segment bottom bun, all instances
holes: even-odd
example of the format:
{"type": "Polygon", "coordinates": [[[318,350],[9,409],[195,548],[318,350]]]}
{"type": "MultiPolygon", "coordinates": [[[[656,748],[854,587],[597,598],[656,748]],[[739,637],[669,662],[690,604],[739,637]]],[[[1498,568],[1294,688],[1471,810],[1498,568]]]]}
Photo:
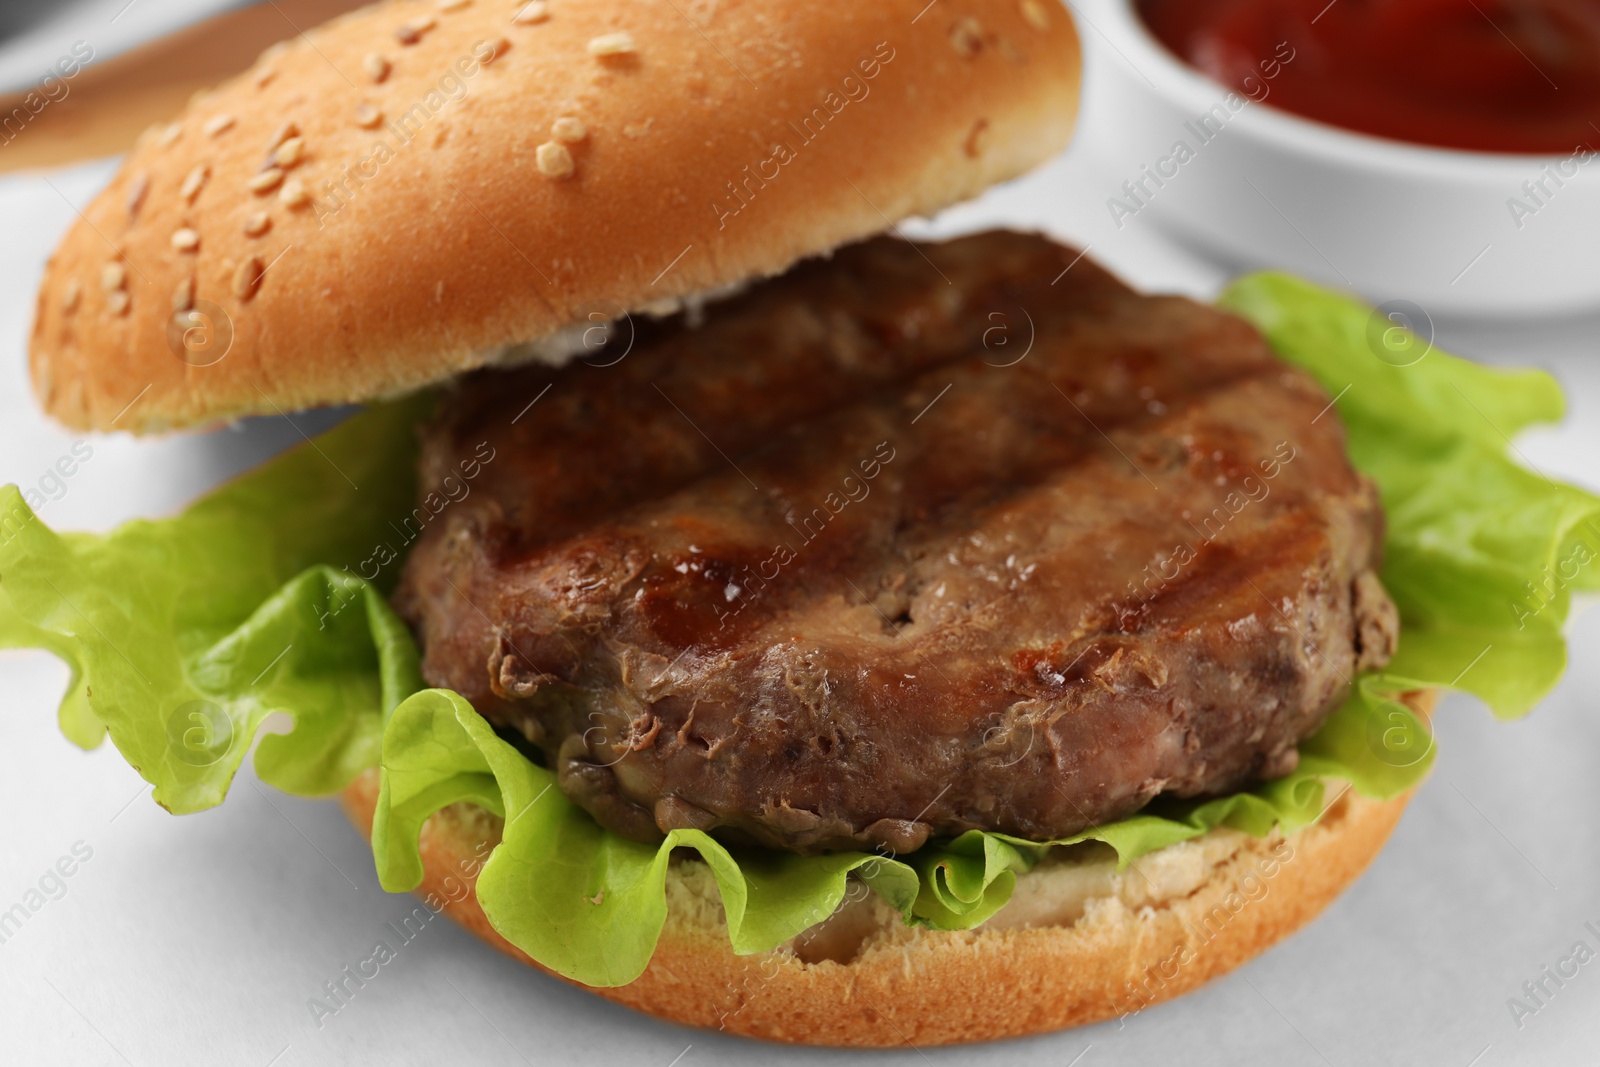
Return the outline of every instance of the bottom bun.
{"type": "MultiPolygon", "coordinates": [[[[592,989],[602,997],[681,1023],[783,1042],[839,1046],[939,1045],[1029,1035],[1131,1014],[1190,990],[1248,961],[1314,918],[1369,865],[1393,831],[1410,795],[1375,801],[1331,782],[1331,802],[1317,822],[1292,834],[1258,838],[1226,828],[1148,854],[1118,873],[1110,848],[1096,844],[1063,849],[1019,878],[1011,901],[980,928],[959,932],[910,927],[875,894],[853,892],[827,922],[771,952],[740,957],[731,951],[715,881],[699,859],[674,860],[667,879],[669,916],[647,971],[627,986],[592,989]]],[[[425,875],[418,892],[444,902],[450,916],[505,952],[550,973],[492,929],[474,894],[460,895],[458,880],[500,839],[501,819],[463,803],[441,811],[425,824],[420,839],[425,875]]],[[[369,834],[378,794],[378,772],[370,769],[346,790],[342,801],[353,823],[369,834]]],[[[1431,710],[1433,693],[1415,693],[1405,702],[1422,713],[1431,710]]]]}

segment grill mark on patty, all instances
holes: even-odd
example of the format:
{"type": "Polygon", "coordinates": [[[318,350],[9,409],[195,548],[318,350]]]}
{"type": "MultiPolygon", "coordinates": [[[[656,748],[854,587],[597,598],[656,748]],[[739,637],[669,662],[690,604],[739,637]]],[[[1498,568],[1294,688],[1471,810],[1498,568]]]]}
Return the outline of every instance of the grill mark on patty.
{"type": "Polygon", "coordinates": [[[1275,361],[1243,322],[1181,299],[1139,297],[1086,261],[1052,287],[1073,252],[1036,237],[995,232],[918,250],[885,238],[848,249],[713,309],[703,329],[653,325],[617,367],[480,373],[451,394],[425,438],[423,484],[487,437],[500,457],[408,559],[397,603],[422,638],[426,679],[461,691],[493,721],[518,727],[551,753],[564,791],[612,829],[647,840],[678,824],[798,851],[905,843],[977,827],[1044,839],[1126,815],[1161,791],[1185,797],[1232,789],[1291,765],[1295,746],[1337,704],[1356,665],[1383,662],[1393,647],[1393,610],[1373,575],[1382,525],[1375,492],[1344,458],[1342,431],[1310,378],[1275,361]],[[817,529],[759,590],[748,579],[774,538],[882,439],[894,442],[864,498],[812,519],[817,529]],[[987,366],[981,338],[995,304],[1030,310],[1035,350],[1012,368],[987,366]],[[1214,509],[1288,439],[1295,451],[1263,494],[1217,520],[1214,509]],[[1195,557],[1157,585],[1123,586],[1181,539],[1195,557]],[[550,384],[536,416],[512,426],[508,417],[550,384]]]}
{"type": "MultiPolygon", "coordinates": [[[[778,292],[769,284],[745,297],[744,321],[734,326],[716,347],[698,345],[700,332],[654,323],[639,323],[635,352],[656,348],[654,360],[626,359],[611,368],[528,368],[511,375],[493,371],[469,377],[441,414],[440,431],[469,436],[481,427],[505,422],[505,389],[529,397],[587,370],[605,380],[605,389],[553,391],[541,402],[541,415],[524,420],[501,437],[530,463],[545,454],[545,491],[552,491],[536,527],[517,514],[517,494],[508,492],[507,532],[518,535],[510,553],[561,540],[623,507],[671,494],[706,473],[727,466],[716,448],[735,456],[747,454],[777,425],[791,425],[866,392],[904,382],[910,371],[969,358],[981,349],[984,307],[1019,307],[1020,282],[1060,268],[1061,249],[1044,244],[1010,249],[993,263],[956,246],[928,246],[926,251],[959,285],[953,288],[960,302],[934,322],[912,313],[940,306],[945,285],[919,257],[912,262],[882,245],[861,246],[848,270],[835,270],[839,260],[809,262],[784,277],[778,292]],[[815,319],[809,304],[840,307],[846,295],[864,285],[873,287],[881,299],[846,306],[847,319],[873,338],[874,349],[842,358],[804,328],[785,338],[794,308],[815,319]],[[575,454],[610,474],[605,484],[577,486],[563,476],[556,458],[575,454]],[[653,447],[647,451],[627,449],[614,429],[620,422],[653,447]],[[664,394],[717,442],[715,447],[663,399],[664,394]],[[917,334],[909,342],[895,319],[917,319],[917,334]],[[471,381],[496,381],[499,388],[474,390],[471,381]],[[751,397],[761,397],[761,411],[750,411],[751,397]]],[[[1083,295],[1122,295],[1124,287],[1100,271],[1081,274],[1083,295]]],[[[451,470],[452,457],[435,454],[424,457],[423,483],[435,483],[451,470]]],[[[492,466],[484,472],[492,486],[501,473],[492,466]]]]}
{"type": "MultiPolygon", "coordinates": [[[[1023,457],[1021,465],[1001,471],[990,499],[973,499],[971,492],[935,490],[912,502],[917,514],[899,513],[882,553],[888,555],[909,548],[908,563],[916,562],[916,543],[943,543],[985,526],[996,510],[1013,506],[1018,498],[1053,478],[1059,470],[1097,455],[1106,462],[1110,476],[1153,479],[1168,472],[1129,467],[1123,453],[1107,440],[1172,423],[1176,414],[1155,415],[1143,408],[1125,410],[1091,423],[1069,408],[1057,414],[1057,436],[1064,448],[1047,457],[1023,457]]],[[[777,498],[746,494],[745,472],[768,484],[778,473],[767,469],[768,460],[780,468],[788,461],[779,441],[737,458],[738,471],[730,471],[719,455],[714,466],[672,493],[653,496],[601,525],[600,530],[637,524],[671,496],[699,491],[752,496],[751,506],[773,521],[804,507],[791,493],[777,498]]],[[[803,423],[791,430],[793,437],[840,436],[904,395],[906,386],[898,384],[866,397],[823,421],[803,423]]],[[[708,635],[702,621],[676,614],[672,601],[665,601],[655,631],[665,644],[679,648],[696,640],[720,647],[743,638],[743,628],[717,629],[708,635]]],[[[739,579],[741,571],[757,561],[759,554],[721,545],[705,564],[704,577],[711,586],[724,586],[739,579]]],[[[1259,366],[1201,383],[1190,395],[1191,407],[1203,406],[1209,396],[1228,392],[1280,368],[1259,366]]],[[[902,436],[892,425],[882,427],[902,452],[901,471],[927,459],[926,440],[940,432],[929,425],[902,436]]],[[[906,600],[904,610],[878,615],[879,628],[887,636],[901,635],[918,582],[893,592],[906,600]]],[[[806,561],[820,568],[841,568],[849,545],[819,536],[820,549],[805,548],[826,558],[806,561]]],[[[785,596],[798,593],[791,583],[763,601],[766,608],[782,610],[785,596]]],[[[948,374],[942,369],[925,374],[923,379],[940,380],[948,374]]],[[[1183,572],[1185,582],[1194,576],[1193,569],[1183,572]]],[[[918,472],[923,483],[929,480],[928,472],[918,472]]]]}

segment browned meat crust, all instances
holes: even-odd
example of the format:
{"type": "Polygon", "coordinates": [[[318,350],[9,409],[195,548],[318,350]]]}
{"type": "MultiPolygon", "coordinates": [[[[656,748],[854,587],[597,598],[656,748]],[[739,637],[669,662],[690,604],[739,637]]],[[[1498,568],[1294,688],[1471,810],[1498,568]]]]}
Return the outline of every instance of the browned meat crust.
{"type": "Polygon", "coordinates": [[[1041,840],[1128,815],[1161,793],[1187,797],[1233,789],[1292,769],[1297,746],[1343,698],[1354,672],[1388,661],[1396,631],[1394,608],[1374,576],[1383,523],[1374,486],[1351,468],[1330,399],[1308,376],[1277,361],[1247,323],[1182,298],[1139,296],[1077,253],[1036,236],[995,232],[933,246],[878,239],[808,264],[712,310],[706,323],[647,326],[620,364],[480,373],[449,396],[426,435],[423,486],[434,490],[467,458],[488,456],[467,496],[428,528],[408,561],[397,604],[423,640],[425,675],[544,749],[566,793],[614,830],[643,839],[686,825],[796,851],[872,846],[908,851],[932,836],[985,827],[1041,840]]]}

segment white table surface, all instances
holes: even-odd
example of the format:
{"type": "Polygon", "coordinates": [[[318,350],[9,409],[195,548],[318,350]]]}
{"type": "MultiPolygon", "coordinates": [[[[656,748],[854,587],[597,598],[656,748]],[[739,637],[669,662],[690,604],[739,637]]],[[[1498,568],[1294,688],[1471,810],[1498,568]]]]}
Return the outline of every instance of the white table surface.
{"type": "MultiPolygon", "coordinates": [[[[109,744],[87,755],[63,739],[53,721],[67,671],[45,653],[0,653],[0,911],[12,905],[73,847],[93,854],[0,950],[0,1064],[245,1065],[488,1063],[678,1065],[755,1062],[1110,1065],[1115,1064],[1571,1064],[1600,1062],[1600,959],[1587,965],[1519,1028],[1506,1001],[1581,940],[1600,950],[1585,921],[1600,925],[1600,684],[1600,613],[1589,613],[1572,625],[1573,667],[1557,692],[1523,722],[1500,723],[1470,697],[1447,699],[1437,721],[1441,753],[1433,774],[1372,870],[1311,926],[1250,964],[1194,994],[1127,1020],[1044,1037],[975,1047],[862,1053],[768,1046],[657,1022],[517,966],[443,920],[432,923],[342,1010],[319,1028],[306,1004],[328,980],[363,957],[414,901],[379,890],[367,845],[332,803],[296,799],[260,786],[246,767],[221,809],[178,819],[165,814],[109,744]]],[[[74,212],[111,173],[104,164],[0,181],[0,481],[33,484],[75,438],[40,417],[29,394],[23,360],[34,291],[43,262],[74,212]]],[[[1097,152],[1096,122],[1113,120],[1091,93],[1085,127],[1072,152],[1038,174],[938,220],[937,231],[1006,223],[1044,228],[1072,240],[1144,288],[1213,294],[1226,273],[1169,245],[1148,225],[1112,229],[1102,202],[1124,167],[1097,152]]],[[[94,437],[93,454],[42,513],[55,526],[101,530],[129,517],[165,515],[213,484],[299,439],[286,422],[259,420],[239,429],[153,441],[94,437]]],[[[1549,323],[1438,323],[1443,347],[1483,360],[1544,366],[1562,378],[1572,401],[1567,424],[1526,436],[1521,449],[1544,472],[1600,488],[1600,362],[1593,351],[1600,318],[1549,323]]],[[[308,431],[328,420],[302,416],[308,431]]]]}

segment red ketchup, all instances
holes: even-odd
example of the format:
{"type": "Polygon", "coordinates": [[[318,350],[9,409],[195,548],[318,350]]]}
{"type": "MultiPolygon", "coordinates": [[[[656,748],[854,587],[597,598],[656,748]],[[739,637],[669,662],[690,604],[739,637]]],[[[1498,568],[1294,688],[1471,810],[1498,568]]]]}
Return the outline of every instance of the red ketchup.
{"type": "Polygon", "coordinates": [[[1281,0],[1136,0],[1139,13],[1157,38],[1182,59],[1216,80],[1287,111],[1350,130],[1420,144],[1492,152],[1564,154],[1600,146],[1600,0],[1281,0]],[[1276,59],[1281,68],[1271,80],[1261,78],[1262,62],[1276,59]]]}

